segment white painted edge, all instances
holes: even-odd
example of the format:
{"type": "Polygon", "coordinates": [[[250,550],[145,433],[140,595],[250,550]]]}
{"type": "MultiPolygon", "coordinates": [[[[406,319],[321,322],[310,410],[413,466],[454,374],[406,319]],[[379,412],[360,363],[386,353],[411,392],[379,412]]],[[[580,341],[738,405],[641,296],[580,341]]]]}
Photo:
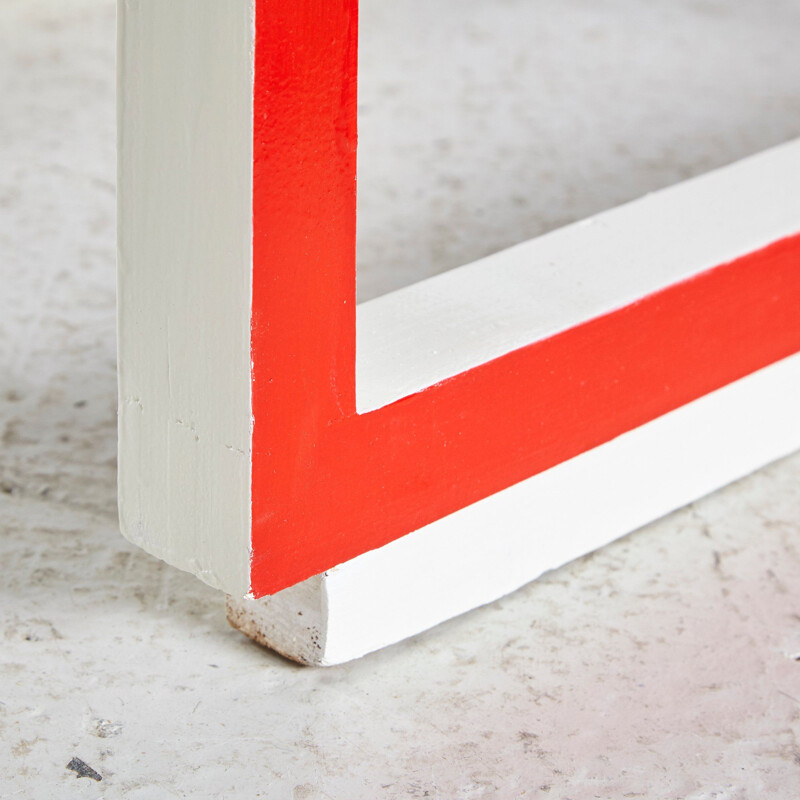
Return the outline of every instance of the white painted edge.
{"type": "Polygon", "coordinates": [[[472,263],[357,306],[357,406],[360,413],[374,410],[524,346],[631,303],[665,287],[800,232],[800,140],[796,140],[472,263]]]}
{"type": "Polygon", "coordinates": [[[236,615],[242,616],[259,631],[260,641],[301,662],[328,666],[349,661],[413,635],[509,593],[546,572],[591,551],[770,462],[800,448],[800,357],[799,353],[699,399],[558,466],[459,511],[379,549],[371,551],[289,591],[264,600],[229,600],[230,619],[235,626],[236,615]],[[304,602],[323,612],[316,622],[316,646],[311,647],[305,625],[292,606],[292,593],[304,592],[304,602]],[[309,599],[308,590],[316,594],[316,600],[309,599]]]}
{"type": "Polygon", "coordinates": [[[127,538],[149,552],[219,588],[242,595],[249,591],[251,480],[250,322],[252,266],[252,129],[254,0],[120,0],[118,67],[118,256],[119,504],[121,529],[127,538]]]}

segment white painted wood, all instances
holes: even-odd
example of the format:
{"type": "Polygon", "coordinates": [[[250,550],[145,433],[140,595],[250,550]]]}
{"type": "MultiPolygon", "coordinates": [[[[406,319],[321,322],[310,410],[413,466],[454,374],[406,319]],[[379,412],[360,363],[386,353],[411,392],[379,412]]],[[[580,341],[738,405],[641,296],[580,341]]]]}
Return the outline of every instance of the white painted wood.
{"type": "MultiPolygon", "coordinates": [[[[249,339],[252,257],[251,211],[253,0],[122,0],[120,7],[119,333],[120,415],[120,512],[124,534],[144,549],[240,599],[249,591],[251,428],[249,339]]],[[[800,365],[796,356],[604,445],[266,601],[230,600],[230,619],[249,635],[305,663],[339,663],[398,640],[509,592],[545,571],[593,549],[800,446],[797,411],[800,365]]],[[[360,411],[372,409],[603,313],[800,230],[800,142],[795,142],[357,307],[357,397],[360,411]]]]}
{"type": "Polygon", "coordinates": [[[120,404],[119,427],[119,504],[122,530],[126,537],[149,552],[219,588],[242,594],[249,590],[250,516],[250,366],[252,79],[253,0],[122,0],[119,5],[119,172],[118,353],[120,404]]]}
{"type": "Polygon", "coordinates": [[[361,413],[380,407],[519,348],[626,305],[667,286],[800,231],[800,140],[781,146],[490,256],[359,305],[357,320],[357,406],[361,413]]]}
{"type": "Polygon", "coordinates": [[[541,574],[593,550],[800,447],[800,353],[753,374],[541,474],[464,509],[384,547],[358,557],[306,583],[306,590],[290,589],[286,605],[278,600],[284,593],[266,600],[229,600],[229,620],[248,619],[242,631],[301,662],[325,665],[342,663],[401,640],[459,614],[509,593],[541,574]],[[298,616],[292,601],[300,593],[304,605],[322,610],[322,619],[312,627],[314,642],[304,617],[298,616]]]}

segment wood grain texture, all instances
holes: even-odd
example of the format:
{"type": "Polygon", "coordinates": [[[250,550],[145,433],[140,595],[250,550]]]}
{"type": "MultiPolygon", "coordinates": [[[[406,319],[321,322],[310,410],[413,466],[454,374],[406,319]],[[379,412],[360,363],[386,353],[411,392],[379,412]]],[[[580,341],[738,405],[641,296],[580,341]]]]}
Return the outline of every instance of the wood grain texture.
{"type": "Polygon", "coordinates": [[[118,195],[119,508],[122,532],[133,542],[170,563],[194,573],[213,586],[244,594],[249,590],[250,496],[250,361],[249,352],[252,219],[250,213],[252,158],[252,0],[119,0],[118,195]]]}

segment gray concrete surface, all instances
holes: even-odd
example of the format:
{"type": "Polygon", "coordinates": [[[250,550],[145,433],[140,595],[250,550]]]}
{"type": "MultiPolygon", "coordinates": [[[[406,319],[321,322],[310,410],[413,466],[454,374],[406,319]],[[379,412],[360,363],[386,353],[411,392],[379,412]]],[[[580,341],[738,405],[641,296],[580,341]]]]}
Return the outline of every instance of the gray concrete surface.
{"type": "MultiPolygon", "coordinates": [[[[530,585],[508,598],[354,664],[319,672],[295,666],[245,640],[225,623],[222,596],[134,549],[118,534],[115,512],[114,210],[114,9],[111,0],[2,0],[0,18],[0,798],[229,798],[371,800],[403,798],[735,798],[800,798],[800,456],[792,457],[530,585]],[[75,757],[97,772],[101,783],[66,768],[75,757]]],[[[359,276],[362,298],[376,294],[800,133],[800,10],[795,2],[545,2],[382,3],[364,0],[362,215],[359,276]],[[444,60],[451,66],[448,91],[417,84],[428,110],[411,105],[413,71],[444,60]],[[497,56],[497,74],[472,69],[466,41],[497,56]]]]}

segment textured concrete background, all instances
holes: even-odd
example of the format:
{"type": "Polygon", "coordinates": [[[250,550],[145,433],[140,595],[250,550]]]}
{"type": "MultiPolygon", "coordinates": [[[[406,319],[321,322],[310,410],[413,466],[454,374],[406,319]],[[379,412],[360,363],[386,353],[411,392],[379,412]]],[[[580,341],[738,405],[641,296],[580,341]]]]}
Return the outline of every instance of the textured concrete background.
{"type": "MultiPolygon", "coordinates": [[[[114,210],[114,9],[111,0],[1,0],[0,13],[0,798],[245,798],[365,800],[405,798],[798,798],[800,786],[800,456],[790,458],[538,581],[508,598],[354,664],[325,671],[304,670],[254,646],[225,624],[222,596],[130,547],[117,532],[115,508],[114,210]],[[66,766],[76,756],[104,779],[78,778],[66,766]]],[[[800,134],[800,9],[794,0],[617,2],[507,0],[446,2],[364,0],[360,257],[360,290],[365,298],[800,134]]]]}
{"type": "Polygon", "coordinates": [[[359,289],[362,300],[464,263],[800,135],[800,3],[795,0],[361,0],[359,289]]]}

